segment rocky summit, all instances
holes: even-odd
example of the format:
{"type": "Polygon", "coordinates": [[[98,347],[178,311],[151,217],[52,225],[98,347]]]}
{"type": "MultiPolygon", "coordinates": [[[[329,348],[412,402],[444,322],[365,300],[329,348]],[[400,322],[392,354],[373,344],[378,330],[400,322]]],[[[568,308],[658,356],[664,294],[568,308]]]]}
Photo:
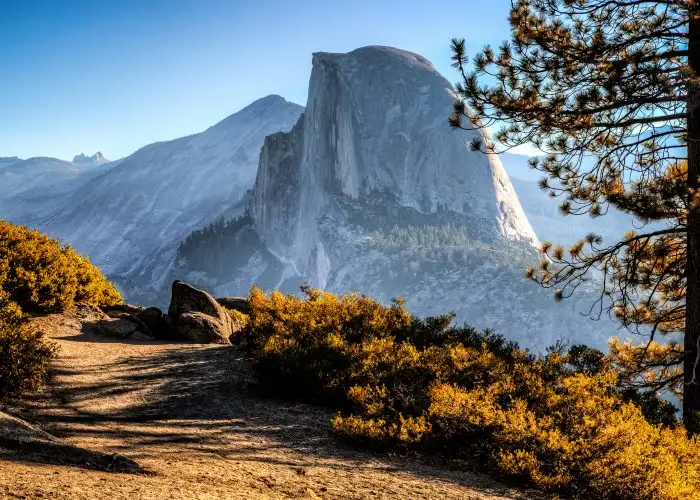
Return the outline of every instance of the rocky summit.
{"type": "Polygon", "coordinates": [[[449,83],[424,57],[400,49],[371,46],[344,54],[314,53],[307,107],[291,131],[269,135],[263,145],[254,189],[238,208],[243,214],[190,235],[181,245],[172,277],[182,277],[223,295],[244,294],[254,282],[267,289],[297,290],[301,283],[340,292],[355,291],[388,300],[406,296],[408,309],[422,315],[455,311],[458,321],[507,332],[525,347],[539,350],[558,340],[603,344],[609,333],[606,324],[592,322],[579,313],[592,299],[583,294],[580,303],[554,304],[550,293],[523,279],[524,266],[537,261],[537,240],[510,181],[497,156],[470,151],[468,144],[483,133],[451,130],[445,117],[455,99],[449,83]]]}

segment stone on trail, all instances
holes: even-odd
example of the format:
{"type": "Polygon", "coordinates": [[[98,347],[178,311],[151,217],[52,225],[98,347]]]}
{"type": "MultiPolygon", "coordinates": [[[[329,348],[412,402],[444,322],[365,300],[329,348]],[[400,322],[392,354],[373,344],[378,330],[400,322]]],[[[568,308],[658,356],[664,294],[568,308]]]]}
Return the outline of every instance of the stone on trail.
{"type": "Polygon", "coordinates": [[[208,293],[176,279],[172,286],[172,296],[168,314],[173,323],[174,332],[177,338],[200,343],[230,343],[230,337],[239,331],[241,327],[235,323],[230,313],[223,307],[208,293]]]}

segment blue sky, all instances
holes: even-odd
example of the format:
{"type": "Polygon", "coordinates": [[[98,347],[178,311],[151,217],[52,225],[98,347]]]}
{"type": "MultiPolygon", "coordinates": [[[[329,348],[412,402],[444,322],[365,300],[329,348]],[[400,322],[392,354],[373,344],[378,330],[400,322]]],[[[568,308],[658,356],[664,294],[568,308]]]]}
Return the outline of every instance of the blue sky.
{"type": "Polygon", "coordinates": [[[511,0],[465,0],[461,2],[370,0],[337,1],[333,0],[91,0],[0,0],[0,156],[51,156],[67,159],[80,152],[91,154],[98,150],[113,160],[122,157],[151,142],[171,139],[203,130],[260,97],[274,93],[305,105],[312,51],[344,52],[370,44],[390,45],[418,52],[431,60],[452,81],[457,76],[449,65],[451,37],[467,37],[470,54],[486,43],[497,44],[508,36],[507,15],[511,0]]]}

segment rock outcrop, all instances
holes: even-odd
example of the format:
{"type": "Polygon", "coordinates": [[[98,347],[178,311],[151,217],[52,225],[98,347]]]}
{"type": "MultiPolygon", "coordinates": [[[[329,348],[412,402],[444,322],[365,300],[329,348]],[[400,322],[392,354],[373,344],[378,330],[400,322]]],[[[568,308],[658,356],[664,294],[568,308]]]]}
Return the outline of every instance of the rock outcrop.
{"type": "Polygon", "coordinates": [[[317,220],[328,212],[339,198],[362,202],[381,194],[399,207],[414,210],[421,214],[433,214],[444,211],[463,216],[473,236],[482,240],[516,242],[537,246],[538,241],[522,209],[510,181],[497,156],[468,151],[467,142],[483,138],[481,131],[462,132],[451,129],[446,121],[455,98],[450,83],[425,58],[413,53],[390,47],[371,46],[358,49],[346,54],[314,53],[306,110],[291,132],[275,134],[267,138],[262,150],[250,211],[255,226],[268,250],[315,286],[327,287],[332,269],[338,267],[321,236],[317,220]]]}
{"type": "Polygon", "coordinates": [[[106,309],[106,312],[97,307],[82,303],[78,303],[73,309],[60,313],[56,313],[33,318],[29,321],[30,327],[60,337],[61,332],[79,330],[87,334],[92,334],[114,338],[141,340],[153,340],[153,335],[150,330],[138,317],[135,312],[143,308],[132,306],[120,306],[106,309]],[[130,309],[134,314],[125,312],[130,309]]]}
{"type": "Polygon", "coordinates": [[[144,340],[154,339],[151,333],[136,317],[122,317],[115,319],[111,319],[98,322],[92,325],[95,332],[102,335],[115,338],[128,338],[144,340]]]}
{"type": "Polygon", "coordinates": [[[147,327],[153,334],[154,338],[159,339],[166,340],[173,337],[173,324],[169,317],[162,312],[158,307],[148,307],[139,313],[138,317],[147,327]]]}
{"type": "Polygon", "coordinates": [[[227,309],[232,310],[238,311],[245,314],[250,314],[250,304],[248,298],[244,297],[220,297],[216,299],[219,304],[227,309]]]}
{"type": "Polygon", "coordinates": [[[240,326],[235,324],[232,315],[210,295],[203,291],[176,279],[172,286],[172,297],[168,311],[168,315],[173,325],[173,330],[177,338],[200,343],[230,343],[230,337],[239,330],[240,326]]]}
{"type": "Polygon", "coordinates": [[[79,302],[73,309],[64,312],[31,318],[30,325],[35,329],[60,337],[62,332],[79,330],[85,333],[115,338],[141,340],[185,341],[199,343],[209,343],[230,344],[232,336],[241,331],[243,326],[230,310],[249,312],[249,304],[247,299],[242,297],[221,298],[222,305],[208,293],[180,281],[175,281],[172,285],[172,296],[168,313],[164,314],[158,307],[143,307],[125,304],[100,308],[79,302]]]}

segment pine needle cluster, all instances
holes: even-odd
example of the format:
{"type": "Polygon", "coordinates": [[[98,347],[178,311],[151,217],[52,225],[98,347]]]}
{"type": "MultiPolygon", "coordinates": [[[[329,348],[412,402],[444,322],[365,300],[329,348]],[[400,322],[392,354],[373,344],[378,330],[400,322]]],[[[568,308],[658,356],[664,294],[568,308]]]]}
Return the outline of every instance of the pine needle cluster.
{"type": "Polygon", "coordinates": [[[583,282],[602,277],[601,294],[590,310],[595,316],[607,313],[647,339],[630,356],[627,348],[619,363],[634,363],[624,369],[634,386],[646,380],[651,390],[670,387],[683,395],[685,424],[690,432],[700,432],[700,320],[700,77],[700,5],[694,0],[514,0],[510,15],[511,39],[496,50],[488,45],[469,60],[465,40],[453,40],[453,62],[461,77],[455,88],[458,98],[449,121],[455,127],[468,129],[501,126],[494,139],[474,142],[472,148],[490,152],[530,143],[543,153],[530,164],[544,174],[539,185],[558,201],[562,214],[602,216],[612,207],[635,216],[635,227],[616,242],[605,242],[596,234],[586,235],[568,250],[545,242],[540,265],[529,268],[526,276],[551,289],[558,299],[570,297],[583,282]],[[682,337],[676,348],[668,349],[664,358],[648,359],[659,334],[668,336],[666,342],[682,337]]]}

